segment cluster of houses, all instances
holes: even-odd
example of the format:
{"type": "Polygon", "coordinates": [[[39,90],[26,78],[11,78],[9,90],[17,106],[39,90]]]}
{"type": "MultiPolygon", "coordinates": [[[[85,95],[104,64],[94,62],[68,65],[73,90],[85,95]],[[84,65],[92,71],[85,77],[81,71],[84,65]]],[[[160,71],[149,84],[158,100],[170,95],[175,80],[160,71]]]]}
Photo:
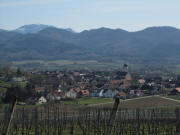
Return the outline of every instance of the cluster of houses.
{"type": "MultiPolygon", "coordinates": [[[[153,77],[149,78],[145,76],[140,75],[138,76],[134,76],[132,72],[131,74],[128,70],[128,65],[124,64],[123,70],[119,71],[107,72],[86,72],[88,71],[81,72],[75,71],[67,74],[66,72],[60,72],[56,73],[57,78],[58,82],[58,86],[53,89],[49,90],[45,87],[36,87],[35,90],[39,98],[35,100],[39,103],[42,103],[54,100],[58,100],[71,99],[91,97],[110,98],[117,98],[124,99],[144,96],[151,95],[163,94],[176,95],[180,94],[180,89],[175,82],[175,79],[170,76],[171,77],[164,77],[166,78],[158,77],[153,77]]],[[[49,71],[48,74],[52,74],[49,71]]]]}
{"type": "MultiPolygon", "coordinates": [[[[59,71],[55,71],[33,72],[30,74],[42,75],[46,76],[46,80],[39,80],[35,85],[34,89],[35,93],[33,97],[29,97],[26,102],[30,104],[38,103],[40,104],[55,100],[75,99],[78,98],[96,97],[105,98],[117,98],[124,99],[144,96],[151,95],[161,94],[172,95],[180,95],[180,80],[177,79],[177,77],[171,75],[155,76],[150,77],[143,73],[130,72],[127,64],[124,64],[123,69],[116,71],[59,71]]],[[[16,77],[11,79],[11,81],[20,82],[28,82],[30,78],[22,76],[24,77],[16,77]]]]}

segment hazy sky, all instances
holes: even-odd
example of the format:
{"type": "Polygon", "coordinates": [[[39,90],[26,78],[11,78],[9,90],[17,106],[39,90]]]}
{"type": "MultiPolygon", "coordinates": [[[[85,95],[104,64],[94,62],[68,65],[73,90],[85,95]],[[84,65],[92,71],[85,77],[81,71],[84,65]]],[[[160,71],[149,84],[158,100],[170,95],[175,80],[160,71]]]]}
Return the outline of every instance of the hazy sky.
{"type": "Polygon", "coordinates": [[[69,27],[77,31],[81,31],[85,29],[89,29],[101,27],[117,28],[121,28],[126,30],[133,31],[139,30],[149,26],[172,26],[180,28],[180,0],[0,0],[0,28],[10,30],[26,24],[44,24],[53,25],[57,27],[63,28],[67,28],[69,27]]]}

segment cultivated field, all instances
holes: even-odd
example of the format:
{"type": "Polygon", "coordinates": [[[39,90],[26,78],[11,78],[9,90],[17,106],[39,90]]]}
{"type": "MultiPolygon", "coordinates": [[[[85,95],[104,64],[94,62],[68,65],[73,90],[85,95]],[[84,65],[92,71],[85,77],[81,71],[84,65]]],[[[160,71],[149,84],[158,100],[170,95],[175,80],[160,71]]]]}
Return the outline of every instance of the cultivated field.
{"type": "Polygon", "coordinates": [[[72,69],[70,70],[77,69],[86,69],[101,70],[105,70],[109,69],[110,70],[121,68],[124,62],[119,60],[119,61],[110,62],[106,62],[100,61],[102,62],[95,60],[78,61],[66,60],[60,60],[48,61],[36,60],[32,60],[30,61],[16,61],[12,62],[12,66],[15,67],[19,67],[27,69],[36,67],[36,68],[38,67],[42,69],[54,70],[58,69],[72,69]]]}
{"type": "Polygon", "coordinates": [[[157,96],[154,96],[150,97],[140,98],[124,101],[122,101],[119,106],[121,108],[140,108],[151,107],[155,107],[170,106],[177,106],[179,105],[180,107],[180,102],[169,99],[165,99],[164,97],[157,96]]]}
{"type": "MultiPolygon", "coordinates": [[[[49,103],[44,105],[31,107],[27,108],[17,108],[14,115],[9,131],[9,135],[177,135],[180,131],[179,132],[180,126],[180,102],[175,100],[163,97],[157,96],[151,96],[149,97],[142,97],[137,99],[121,100],[119,104],[119,108],[116,110],[114,110],[112,100],[94,98],[90,99],[82,99],[78,101],[66,101],[54,103],[49,103]]],[[[4,118],[5,120],[6,118],[5,112],[1,117],[0,126],[0,131],[2,130],[4,118]]]]}
{"type": "MultiPolygon", "coordinates": [[[[47,105],[42,109],[35,108],[33,109],[24,109],[16,110],[15,114],[10,127],[9,135],[175,135],[179,133],[180,120],[179,115],[180,117],[180,109],[178,108],[170,109],[166,108],[132,109],[121,109],[123,108],[117,110],[116,114],[113,114],[114,110],[112,108],[87,108],[78,112],[67,112],[63,104],[57,104],[55,105],[47,105]]],[[[1,131],[3,126],[3,121],[1,121],[0,126],[1,131]]]]}
{"type": "MultiPolygon", "coordinates": [[[[151,108],[156,107],[154,108],[159,107],[174,107],[172,108],[179,106],[180,108],[180,101],[170,98],[163,97],[159,96],[148,96],[146,97],[141,97],[132,99],[120,100],[119,108],[129,109],[142,108],[151,108]]],[[[110,102],[108,103],[104,103],[93,105],[96,106],[107,107],[111,107],[113,103],[114,102],[110,102]]]]}

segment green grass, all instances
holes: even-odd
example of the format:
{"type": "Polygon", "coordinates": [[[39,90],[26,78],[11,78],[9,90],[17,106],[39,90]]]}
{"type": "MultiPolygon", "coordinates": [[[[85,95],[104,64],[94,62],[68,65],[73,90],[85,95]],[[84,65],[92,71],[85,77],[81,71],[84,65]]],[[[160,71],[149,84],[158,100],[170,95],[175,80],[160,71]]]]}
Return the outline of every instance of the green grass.
{"type": "Polygon", "coordinates": [[[180,95],[176,95],[178,96],[166,96],[167,98],[171,98],[176,100],[180,100],[180,95]]]}
{"type": "MultiPolygon", "coordinates": [[[[37,60],[33,60],[29,61],[16,61],[12,62],[12,66],[15,68],[16,66],[16,68],[20,66],[21,67],[22,65],[22,67],[27,64],[30,64],[33,68],[33,62],[37,68],[37,63],[42,70],[42,68],[50,70],[63,69],[67,69],[71,70],[78,69],[102,70],[107,70],[107,69],[111,70],[121,68],[124,62],[125,61],[117,60],[119,61],[109,62],[100,62],[96,60],[90,60],[82,61],[84,60],[79,61],[65,60],[58,60],[50,61],[37,60]]],[[[23,68],[32,68],[28,66],[23,68]]]]}
{"type": "Polygon", "coordinates": [[[1,81],[0,84],[1,87],[7,88],[12,86],[13,85],[17,84],[21,87],[25,87],[27,83],[25,82],[7,82],[1,81]]]}
{"type": "Polygon", "coordinates": [[[87,99],[81,100],[80,99],[79,104],[96,104],[94,103],[98,104],[96,103],[102,103],[114,101],[112,99],[108,98],[89,98],[91,99],[87,99]]]}
{"type": "MultiPolygon", "coordinates": [[[[17,109],[26,108],[31,108],[43,106],[45,104],[41,104],[31,105],[17,105],[17,103],[15,108],[17,109]]],[[[9,104],[0,104],[0,107],[3,109],[9,107],[9,104]]]]}
{"type": "Polygon", "coordinates": [[[3,87],[11,87],[11,83],[2,81],[0,81],[0,86],[3,87]]]}
{"type": "Polygon", "coordinates": [[[26,87],[27,83],[25,82],[21,82],[19,83],[20,87],[26,87]]]}
{"type": "Polygon", "coordinates": [[[1,109],[9,106],[9,104],[0,104],[1,109]]]}
{"type": "Polygon", "coordinates": [[[109,98],[82,98],[84,99],[79,99],[67,101],[63,101],[64,104],[73,105],[89,105],[96,104],[100,103],[113,102],[113,99],[109,98]]]}

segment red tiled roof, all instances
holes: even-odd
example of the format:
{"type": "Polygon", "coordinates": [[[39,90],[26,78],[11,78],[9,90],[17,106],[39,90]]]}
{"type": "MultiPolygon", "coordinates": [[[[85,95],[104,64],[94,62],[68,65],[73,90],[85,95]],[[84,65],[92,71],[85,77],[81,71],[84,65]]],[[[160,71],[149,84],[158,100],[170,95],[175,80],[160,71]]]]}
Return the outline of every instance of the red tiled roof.
{"type": "Polygon", "coordinates": [[[126,96],[126,93],[122,92],[119,92],[119,96],[126,96]]]}
{"type": "Polygon", "coordinates": [[[81,90],[81,93],[84,95],[88,95],[89,93],[89,91],[87,90],[81,90]]]}
{"type": "Polygon", "coordinates": [[[35,91],[39,92],[44,91],[44,87],[37,87],[39,88],[35,88],[35,91]]]}
{"type": "Polygon", "coordinates": [[[110,83],[113,84],[117,84],[123,82],[120,80],[111,80],[110,83]]]}
{"type": "Polygon", "coordinates": [[[177,87],[176,89],[179,93],[180,91],[180,87],[177,87]]]}

